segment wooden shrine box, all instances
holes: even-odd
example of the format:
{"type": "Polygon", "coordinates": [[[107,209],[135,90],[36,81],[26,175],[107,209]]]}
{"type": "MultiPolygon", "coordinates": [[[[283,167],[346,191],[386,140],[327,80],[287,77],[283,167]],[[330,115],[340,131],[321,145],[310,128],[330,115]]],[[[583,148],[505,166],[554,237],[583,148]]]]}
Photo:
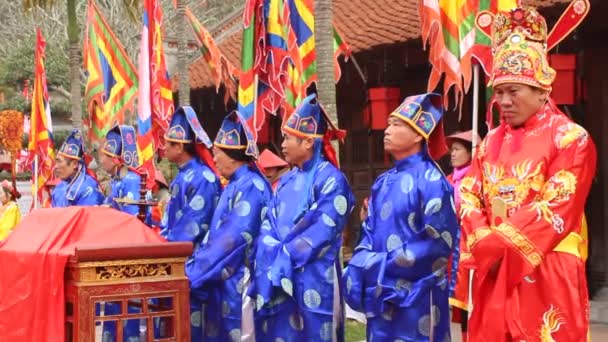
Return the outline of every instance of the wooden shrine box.
{"type": "Polygon", "coordinates": [[[65,271],[65,292],[66,312],[65,329],[66,341],[90,342],[101,341],[103,322],[116,322],[120,324],[105,323],[106,327],[113,325],[117,342],[123,341],[123,325],[125,321],[140,325],[140,341],[190,341],[190,325],[189,282],[185,274],[185,260],[192,252],[192,243],[164,243],[162,244],[143,244],[114,247],[77,248],[74,256],[69,257],[65,271]],[[105,313],[107,306],[103,303],[111,303],[118,313],[105,313]]]}

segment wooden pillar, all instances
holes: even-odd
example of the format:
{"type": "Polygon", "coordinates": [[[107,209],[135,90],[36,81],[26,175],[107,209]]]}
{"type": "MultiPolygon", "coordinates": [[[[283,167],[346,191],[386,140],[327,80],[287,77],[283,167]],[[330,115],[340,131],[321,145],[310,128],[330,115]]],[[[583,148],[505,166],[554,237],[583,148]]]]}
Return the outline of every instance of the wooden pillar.
{"type": "Polygon", "coordinates": [[[587,94],[584,108],[585,114],[583,124],[590,134],[596,145],[598,158],[597,171],[587,202],[587,211],[589,226],[589,234],[590,256],[588,263],[588,272],[592,297],[604,300],[608,299],[608,157],[608,106],[608,68],[608,64],[604,63],[608,55],[608,44],[604,43],[599,44],[592,38],[600,35],[585,35],[585,46],[582,66],[587,89],[587,94]]]}

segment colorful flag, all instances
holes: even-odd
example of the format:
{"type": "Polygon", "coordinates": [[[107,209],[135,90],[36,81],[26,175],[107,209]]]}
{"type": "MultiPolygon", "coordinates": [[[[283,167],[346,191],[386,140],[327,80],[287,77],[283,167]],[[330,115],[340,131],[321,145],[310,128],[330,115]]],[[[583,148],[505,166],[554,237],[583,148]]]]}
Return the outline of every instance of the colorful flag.
{"type": "Polygon", "coordinates": [[[154,154],[163,142],[163,137],[169,123],[170,118],[174,111],[171,86],[166,67],[162,43],[162,9],[157,0],[145,0],[144,4],[142,37],[138,68],[139,78],[138,121],[138,135],[137,140],[140,165],[148,174],[148,186],[151,187],[154,183],[155,172],[154,161],[154,154]]]}
{"type": "Polygon", "coordinates": [[[259,69],[259,60],[256,64],[256,58],[260,59],[261,49],[258,44],[263,36],[262,32],[263,28],[261,20],[264,0],[246,0],[243,22],[244,26],[243,31],[241,58],[241,70],[238,88],[237,100],[238,110],[247,121],[249,128],[257,139],[257,132],[262,128],[264,115],[257,115],[260,111],[256,111],[256,106],[258,94],[258,82],[257,69],[259,69]]]}
{"type": "Polygon", "coordinates": [[[236,80],[239,71],[232,64],[220,51],[211,35],[198,20],[190,10],[189,8],[186,8],[186,15],[191,25],[200,46],[200,50],[205,60],[211,69],[211,73],[215,83],[216,90],[219,90],[220,84],[224,83],[228,95],[233,98],[236,98],[237,83],[236,80]]]}
{"type": "Polygon", "coordinates": [[[452,86],[455,92],[456,103],[461,105],[464,94],[469,88],[471,81],[471,73],[472,57],[476,57],[483,65],[487,66],[488,54],[486,49],[475,44],[485,45],[489,44],[475,26],[475,16],[482,9],[507,9],[513,7],[517,4],[517,0],[421,0],[419,4],[419,10],[421,25],[421,33],[424,46],[429,45],[429,62],[433,65],[427,88],[428,91],[434,91],[443,76],[443,84],[444,106],[448,105],[449,99],[447,95],[452,86]]]}
{"type": "Polygon", "coordinates": [[[137,94],[138,83],[136,71],[123,46],[112,31],[93,0],[89,0],[88,13],[84,47],[84,67],[88,76],[85,92],[85,96],[91,124],[89,136],[92,140],[103,140],[107,132],[115,123],[124,123],[124,115],[127,110],[133,111],[134,100],[137,94]]]}
{"type": "Polygon", "coordinates": [[[334,54],[335,62],[334,67],[335,79],[337,83],[341,77],[341,70],[338,58],[342,55],[344,55],[347,62],[348,58],[352,55],[352,51],[349,46],[346,42],[342,37],[342,35],[339,31],[335,25],[333,29],[334,50],[334,54]]]}
{"type": "MultiPolygon", "coordinates": [[[[52,127],[51,116],[44,63],[45,59],[45,47],[46,43],[39,28],[37,30],[35,53],[35,66],[34,83],[32,95],[31,117],[28,149],[29,149],[30,164],[37,158],[37,163],[32,164],[38,169],[33,171],[33,173],[37,172],[38,176],[37,180],[32,177],[32,193],[36,195],[33,201],[41,201],[43,197],[44,187],[47,181],[52,178],[53,174],[54,160],[54,144],[52,138],[52,127]]],[[[37,207],[37,202],[32,205],[37,207]]]]}
{"type": "MultiPolygon", "coordinates": [[[[256,132],[263,127],[265,113],[289,115],[305,96],[307,88],[317,80],[317,67],[314,31],[313,0],[248,0],[245,9],[242,54],[242,64],[238,95],[239,112],[249,120],[251,130],[256,132]]],[[[340,76],[338,57],[343,54],[349,56],[350,50],[336,28],[333,29],[336,82],[340,76]]]]}
{"type": "MultiPolygon", "coordinates": [[[[471,54],[479,63],[482,67],[486,75],[490,75],[492,66],[491,37],[483,32],[477,24],[476,27],[475,43],[471,50],[471,54]]],[[[500,11],[508,11],[518,6],[519,2],[518,0],[478,0],[478,9],[477,14],[488,10],[492,15],[500,11]]],[[[491,18],[487,18],[489,24],[491,18]]],[[[481,17],[477,17],[478,21],[481,17]]],[[[474,22],[476,18],[473,17],[474,22]]],[[[483,20],[487,19],[481,18],[483,20]]]]}

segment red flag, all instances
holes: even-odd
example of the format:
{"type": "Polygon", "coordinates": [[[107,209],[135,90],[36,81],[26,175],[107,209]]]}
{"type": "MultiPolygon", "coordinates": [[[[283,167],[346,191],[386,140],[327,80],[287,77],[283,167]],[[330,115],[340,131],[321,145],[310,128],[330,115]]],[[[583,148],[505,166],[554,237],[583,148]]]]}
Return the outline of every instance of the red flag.
{"type": "Polygon", "coordinates": [[[31,117],[29,140],[29,148],[30,164],[37,156],[37,171],[38,175],[37,182],[34,176],[32,177],[33,189],[32,193],[36,195],[33,201],[42,200],[45,182],[52,178],[54,163],[54,146],[52,138],[52,128],[50,108],[48,98],[46,77],[44,64],[45,56],[45,47],[46,43],[39,28],[38,27],[37,32],[35,52],[35,65],[34,84],[32,94],[31,117]]]}

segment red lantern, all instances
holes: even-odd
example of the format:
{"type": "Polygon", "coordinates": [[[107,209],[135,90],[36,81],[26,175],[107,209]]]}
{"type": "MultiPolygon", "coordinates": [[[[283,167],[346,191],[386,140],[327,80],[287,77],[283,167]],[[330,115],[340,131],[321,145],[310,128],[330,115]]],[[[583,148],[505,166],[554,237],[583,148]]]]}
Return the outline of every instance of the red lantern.
{"type": "Polygon", "coordinates": [[[552,86],[552,97],[557,104],[576,104],[576,54],[551,54],[549,57],[549,62],[552,68],[556,70],[557,74],[554,82],[552,86]]]}
{"type": "Polygon", "coordinates": [[[394,87],[379,87],[377,88],[372,88],[368,89],[369,105],[365,108],[364,117],[365,115],[364,121],[369,128],[375,130],[384,130],[387,126],[388,115],[399,106],[400,96],[400,88],[394,87]]]}

